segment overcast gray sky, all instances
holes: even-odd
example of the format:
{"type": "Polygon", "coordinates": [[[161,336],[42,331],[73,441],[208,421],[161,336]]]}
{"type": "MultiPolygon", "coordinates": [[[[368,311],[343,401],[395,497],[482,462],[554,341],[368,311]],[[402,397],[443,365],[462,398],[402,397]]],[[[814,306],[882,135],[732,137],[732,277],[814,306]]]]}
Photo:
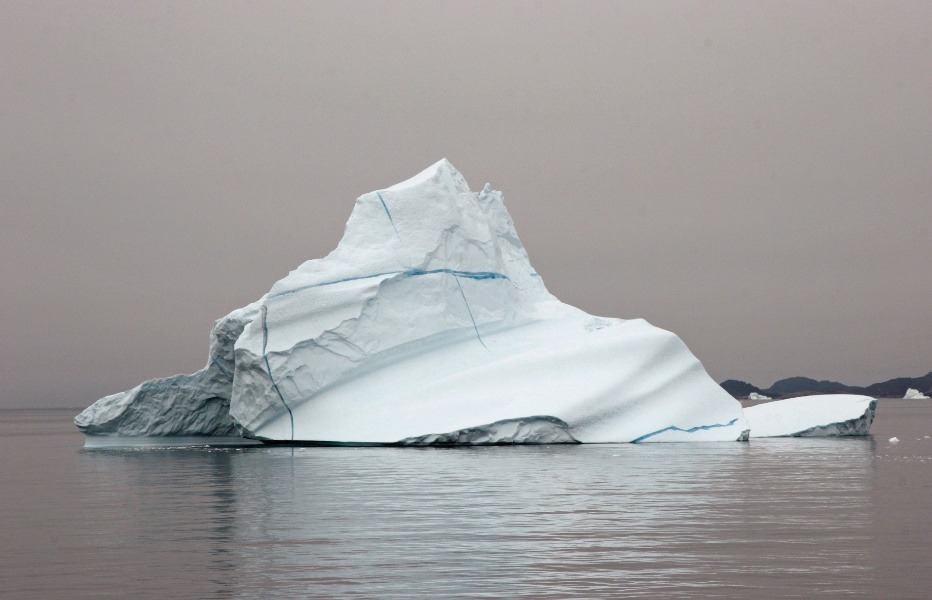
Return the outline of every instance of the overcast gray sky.
{"type": "Polygon", "coordinates": [[[804,375],[861,384],[932,369],[932,2],[415,3],[25,2],[1,1],[0,16],[0,407],[81,406],[152,377],[195,371],[205,363],[212,320],[261,296],[276,281],[307,258],[323,256],[337,243],[356,196],[407,178],[446,156],[478,191],[487,181],[502,191],[532,261],[554,295],[597,315],[644,318],[681,336],[715,379],[738,378],[763,386],[785,376],[804,375]]]}

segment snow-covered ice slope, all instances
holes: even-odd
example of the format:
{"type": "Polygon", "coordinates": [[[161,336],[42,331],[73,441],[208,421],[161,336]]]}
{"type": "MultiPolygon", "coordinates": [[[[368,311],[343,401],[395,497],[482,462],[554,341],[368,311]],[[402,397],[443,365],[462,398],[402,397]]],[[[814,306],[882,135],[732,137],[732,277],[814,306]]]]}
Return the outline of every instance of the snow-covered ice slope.
{"type": "Polygon", "coordinates": [[[558,435],[581,442],[738,440],[749,429],[739,403],[719,387],[677,336],[642,321],[595,318],[552,297],[531,265],[499,193],[488,186],[474,194],[453,166],[444,159],[404,183],[359,197],[338,247],[325,258],[306,262],[274,285],[261,302],[256,318],[246,325],[235,346],[235,370],[229,414],[250,434],[267,440],[336,443],[430,443],[438,433],[463,443],[513,443],[550,437],[556,422],[564,423],[558,435]],[[521,421],[514,436],[500,424],[521,421]]]}
{"type": "Polygon", "coordinates": [[[776,437],[860,436],[867,435],[875,414],[876,399],[865,396],[839,394],[837,395],[816,395],[769,402],[745,408],[744,412],[751,429],[751,438],[776,437]]]}

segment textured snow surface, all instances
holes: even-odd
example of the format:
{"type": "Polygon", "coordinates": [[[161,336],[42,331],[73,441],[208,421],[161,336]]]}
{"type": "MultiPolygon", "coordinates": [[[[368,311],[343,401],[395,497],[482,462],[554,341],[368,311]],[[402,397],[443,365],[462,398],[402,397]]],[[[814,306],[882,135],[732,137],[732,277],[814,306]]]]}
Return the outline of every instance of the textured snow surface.
{"type": "Polygon", "coordinates": [[[487,425],[441,434],[433,434],[401,440],[399,445],[416,446],[484,445],[525,444],[553,444],[580,443],[571,434],[567,423],[551,417],[540,416],[521,419],[509,419],[487,425]]]}
{"type": "Polygon", "coordinates": [[[927,399],[930,397],[917,390],[909,387],[904,396],[904,399],[927,399]]]}
{"type": "Polygon", "coordinates": [[[307,261],[278,282],[256,303],[220,320],[212,333],[210,362],[200,373],[144,383],[139,388],[98,401],[75,420],[85,433],[120,435],[228,435],[241,429],[244,435],[276,442],[418,444],[461,444],[746,440],[747,423],[739,403],[717,385],[676,335],[642,321],[593,317],[554,298],[530,263],[500,193],[487,186],[475,194],[449,162],[442,160],[408,181],[358,197],[339,245],[325,258],[307,261]]]}
{"type": "Polygon", "coordinates": [[[86,409],[75,418],[75,425],[87,435],[131,437],[142,436],[241,436],[241,428],[230,418],[229,411],[234,369],[233,345],[247,322],[257,315],[258,302],[235,311],[217,321],[210,334],[210,351],[207,366],[191,375],[180,375],[147,381],[130,390],[104,397],[86,409]]]}
{"type": "Polygon", "coordinates": [[[807,396],[765,403],[743,409],[750,427],[750,438],[771,437],[806,437],[867,435],[875,414],[876,400],[866,396],[840,394],[807,396]]]}

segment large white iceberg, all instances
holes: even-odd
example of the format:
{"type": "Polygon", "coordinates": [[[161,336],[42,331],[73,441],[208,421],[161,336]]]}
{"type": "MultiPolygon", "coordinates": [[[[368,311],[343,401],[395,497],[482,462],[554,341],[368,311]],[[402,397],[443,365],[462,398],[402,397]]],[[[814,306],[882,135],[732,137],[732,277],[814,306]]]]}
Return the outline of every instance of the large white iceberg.
{"type": "Polygon", "coordinates": [[[921,392],[917,389],[912,388],[908,388],[904,396],[904,399],[928,399],[929,396],[921,392]]]}
{"type": "Polygon", "coordinates": [[[243,436],[273,443],[380,444],[409,445],[746,440],[750,426],[739,403],[717,385],[676,335],[641,321],[595,317],[553,298],[530,263],[499,193],[488,186],[474,194],[451,164],[444,159],[408,181],[358,197],[339,246],[325,258],[308,261],[276,283],[262,299],[219,320],[211,335],[211,353],[206,367],[197,373],[147,382],[130,391],[103,398],[76,417],[76,425],[89,436],[243,436]]]}

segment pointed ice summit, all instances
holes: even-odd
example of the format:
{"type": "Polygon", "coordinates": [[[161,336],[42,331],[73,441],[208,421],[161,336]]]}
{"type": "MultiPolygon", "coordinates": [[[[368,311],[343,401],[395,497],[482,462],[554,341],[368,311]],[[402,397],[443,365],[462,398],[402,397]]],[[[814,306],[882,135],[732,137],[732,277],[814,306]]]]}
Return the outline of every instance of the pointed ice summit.
{"type": "Polygon", "coordinates": [[[739,403],[715,383],[678,337],[643,321],[594,317],[551,296],[530,263],[499,192],[487,187],[475,194],[451,164],[443,159],[408,181],[358,197],[339,246],[324,258],[307,261],[275,284],[262,299],[219,320],[211,333],[211,353],[205,368],[197,373],[147,382],[132,390],[101,399],[76,418],[76,425],[90,437],[238,436],[277,443],[434,445],[465,444],[747,440],[749,426],[739,403]]]}

